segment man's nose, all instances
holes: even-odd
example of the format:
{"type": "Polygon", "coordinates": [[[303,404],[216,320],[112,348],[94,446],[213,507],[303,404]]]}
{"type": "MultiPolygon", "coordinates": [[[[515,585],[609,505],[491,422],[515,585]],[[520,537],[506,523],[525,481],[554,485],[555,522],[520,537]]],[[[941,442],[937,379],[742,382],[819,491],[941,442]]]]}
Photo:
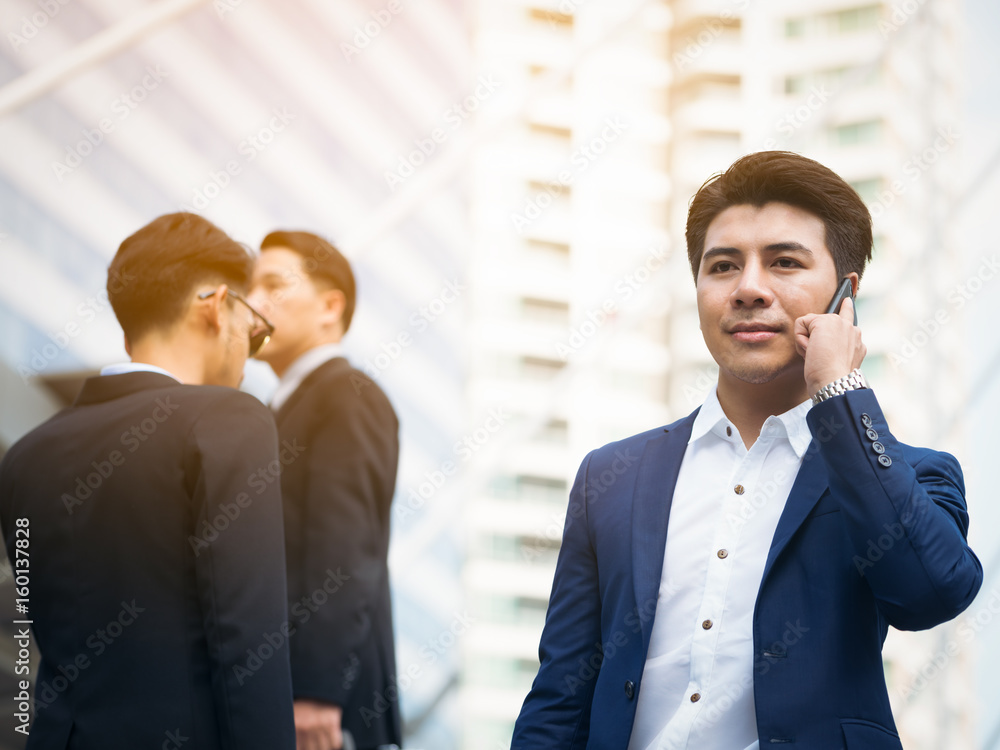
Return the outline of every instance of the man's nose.
{"type": "Polygon", "coordinates": [[[773,300],[773,296],[767,275],[759,263],[751,262],[746,264],[740,275],[738,284],[731,297],[732,304],[737,307],[769,306],[773,300]]]}

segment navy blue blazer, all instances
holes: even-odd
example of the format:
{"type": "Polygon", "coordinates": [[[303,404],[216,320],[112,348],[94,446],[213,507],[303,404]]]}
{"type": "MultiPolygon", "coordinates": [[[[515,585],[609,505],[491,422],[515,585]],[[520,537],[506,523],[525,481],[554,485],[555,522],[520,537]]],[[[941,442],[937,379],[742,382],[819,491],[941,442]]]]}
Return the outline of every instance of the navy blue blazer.
{"type": "MultiPolygon", "coordinates": [[[[753,685],[760,746],[806,750],[901,750],[885,685],[881,650],[889,625],[904,630],[926,629],[955,617],[972,602],[982,583],[982,566],[966,542],[968,519],[961,468],[952,455],[902,444],[892,436],[872,390],[858,390],[813,406],[806,418],[813,437],[776,528],[756,602],[753,621],[754,670],[753,685]]],[[[604,446],[585,457],[572,491],[539,653],[541,666],[515,726],[511,750],[627,750],[657,602],[672,494],[694,420],[694,413],[678,422],[604,446]]]]}

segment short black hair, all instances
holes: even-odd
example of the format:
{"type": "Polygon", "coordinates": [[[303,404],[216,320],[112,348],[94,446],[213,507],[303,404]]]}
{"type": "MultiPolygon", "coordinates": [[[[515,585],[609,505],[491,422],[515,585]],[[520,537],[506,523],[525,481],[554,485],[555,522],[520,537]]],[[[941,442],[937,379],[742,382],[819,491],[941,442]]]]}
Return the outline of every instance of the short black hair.
{"type": "Polygon", "coordinates": [[[266,235],[261,244],[261,251],[271,247],[280,247],[289,249],[302,256],[305,271],[314,282],[325,283],[342,292],[345,297],[345,308],[343,314],[344,333],[348,331],[354,313],[356,300],[356,281],[349,262],[332,243],[313,233],[302,231],[277,230],[266,235]]]}
{"type": "Polygon", "coordinates": [[[130,341],[136,341],[155,329],[166,329],[181,319],[190,301],[189,297],[196,286],[203,283],[226,283],[238,292],[245,292],[252,274],[253,258],[249,250],[206,219],[193,213],[180,212],[159,216],[122,242],[108,269],[107,291],[110,303],[125,334],[130,341]]]}
{"type": "Polygon", "coordinates": [[[792,152],[782,151],[761,151],[740,158],[725,171],[708,179],[693,197],[689,210],[686,229],[687,253],[696,282],[708,227],[719,214],[731,206],[746,205],[761,207],[770,202],[782,202],[812,213],[824,222],[825,240],[833,258],[839,278],[856,271],[860,279],[867,262],[871,259],[873,242],[871,216],[864,202],[853,188],[833,171],[816,161],[792,152]]]}

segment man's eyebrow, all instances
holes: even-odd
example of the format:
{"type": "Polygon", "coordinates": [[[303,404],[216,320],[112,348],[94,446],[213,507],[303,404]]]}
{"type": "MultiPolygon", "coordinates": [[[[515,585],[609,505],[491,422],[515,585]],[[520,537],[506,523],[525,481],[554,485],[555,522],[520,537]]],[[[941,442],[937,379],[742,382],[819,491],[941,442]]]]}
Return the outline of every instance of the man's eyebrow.
{"type": "Polygon", "coordinates": [[[742,251],[732,247],[714,247],[704,252],[702,257],[702,261],[705,262],[716,256],[721,256],[742,255],[742,251]]]}
{"type": "MultiPolygon", "coordinates": [[[[812,256],[813,252],[807,247],[795,241],[780,242],[772,243],[763,248],[764,251],[773,253],[780,252],[798,252],[807,255],[812,256]]],[[[744,252],[737,248],[720,246],[711,248],[704,253],[702,260],[706,262],[716,256],[725,256],[742,255],[744,252]]]]}
{"type": "Polygon", "coordinates": [[[813,254],[812,250],[798,242],[791,241],[773,243],[765,246],[764,250],[771,252],[784,252],[791,251],[800,252],[812,256],[813,254]]]}
{"type": "Polygon", "coordinates": [[[271,280],[276,279],[280,280],[287,274],[271,270],[258,272],[257,276],[258,280],[265,279],[271,280]]]}

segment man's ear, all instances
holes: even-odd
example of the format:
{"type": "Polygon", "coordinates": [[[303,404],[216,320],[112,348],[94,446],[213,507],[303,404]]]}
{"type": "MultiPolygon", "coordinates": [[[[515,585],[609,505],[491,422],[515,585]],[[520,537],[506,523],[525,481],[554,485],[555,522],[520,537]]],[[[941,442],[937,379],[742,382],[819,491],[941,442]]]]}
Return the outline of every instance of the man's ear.
{"type": "Polygon", "coordinates": [[[341,323],[346,307],[346,295],[340,289],[330,289],[323,292],[321,297],[323,308],[322,314],[323,318],[322,322],[326,325],[332,326],[341,323]]]}
{"type": "Polygon", "coordinates": [[[847,274],[845,278],[850,278],[852,282],[852,296],[856,297],[858,293],[860,285],[860,278],[858,272],[852,272],[847,274]]]}
{"type": "Polygon", "coordinates": [[[228,292],[227,284],[221,284],[215,289],[215,294],[203,299],[195,298],[195,312],[197,319],[210,330],[217,333],[222,331],[224,326],[223,315],[223,305],[228,292]]]}

